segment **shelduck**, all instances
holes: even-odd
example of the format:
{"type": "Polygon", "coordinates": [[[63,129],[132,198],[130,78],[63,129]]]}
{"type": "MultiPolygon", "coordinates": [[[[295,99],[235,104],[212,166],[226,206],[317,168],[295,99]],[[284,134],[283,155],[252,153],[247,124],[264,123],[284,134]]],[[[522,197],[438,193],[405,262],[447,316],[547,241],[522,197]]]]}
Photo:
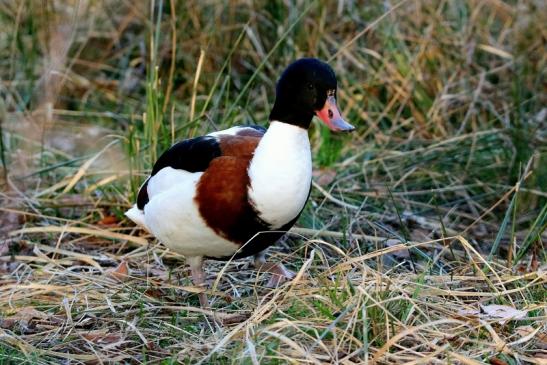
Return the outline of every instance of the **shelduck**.
{"type": "MultiPolygon", "coordinates": [[[[277,83],[275,103],[269,117],[269,129],[258,126],[238,126],[176,143],[157,159],[150,175],[140,188],[136,204],[125,213],[131,220],[145,228],[170,249],[185,256],[190,267],[194,285],[204,285],[205,279],[202,263],[204,259],[226,260],[254,255],[256,267],[275,274],[271,279],[292,278],[293,274],[280,264],[266,263],[264,252],[291,228],[300,215],[309,196],[312,174],[312,162],[308,131],[312,119],[315,114],[333,131],[350,131],[355,128],[342,118],[336,103],[337,83],[335,73],[328,64],[313,58],[304,58],[296,61],[287,67],[277,83]]],[[[202,306],[209,306],[204,293],[198,295],[202,306]]]]}

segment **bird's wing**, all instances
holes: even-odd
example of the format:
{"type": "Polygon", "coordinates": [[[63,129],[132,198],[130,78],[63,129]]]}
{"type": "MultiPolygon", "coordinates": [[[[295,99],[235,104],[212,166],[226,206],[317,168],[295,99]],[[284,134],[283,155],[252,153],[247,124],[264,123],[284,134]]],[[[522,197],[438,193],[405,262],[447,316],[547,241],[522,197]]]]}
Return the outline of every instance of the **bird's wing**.
{"type": "Polygon", "coordinates": [[[145,182],[141,185],[137,198],[137,208],[142,210],[149,200],[148,191],[148,183],[158,172],[167,167],[192,173],[205,171],[214,159],[223,156],[230,156],[246,158],[250,158],[260,139],[267,129],[259,126],[238,126],[222,131],[215,132],[208,135],[198,137],[181,141],[173,145],[160,156],[154,165],[151,174],[145,182]]]}

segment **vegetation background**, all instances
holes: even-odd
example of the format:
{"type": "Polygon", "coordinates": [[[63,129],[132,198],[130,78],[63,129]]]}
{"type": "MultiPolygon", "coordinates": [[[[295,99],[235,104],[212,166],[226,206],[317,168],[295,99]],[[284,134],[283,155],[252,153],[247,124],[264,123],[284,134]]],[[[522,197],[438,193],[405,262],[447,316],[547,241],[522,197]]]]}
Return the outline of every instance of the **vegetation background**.
{"type": "Polygon", "coordinates": [[[358,363],[545,364],[547,356],[545,234],[547,209],[546,80],[547,5],[543,0],[261,1],[226,1],[4,0],[0,2],[0,240],[0,364],[209,363],[213,364],[358,363]],[[350,135],[333,135],[316,122],[311,130],[315,170],[313,193],[296,229],[269,253],[299,273],[296,279],[275,290],[263,287],[267,276],[254,271],[247,260],[206,265],[214,311],[226,316],[240,315],[240,321],[220,326],[199,305],[182,259],[139,230],[122,216],[156,157],[174,141],[236,124],[266,124],[278,75],[292,60],[309,55],[329,61],[339,78],[339,106],[358,131],[350,135]]]}

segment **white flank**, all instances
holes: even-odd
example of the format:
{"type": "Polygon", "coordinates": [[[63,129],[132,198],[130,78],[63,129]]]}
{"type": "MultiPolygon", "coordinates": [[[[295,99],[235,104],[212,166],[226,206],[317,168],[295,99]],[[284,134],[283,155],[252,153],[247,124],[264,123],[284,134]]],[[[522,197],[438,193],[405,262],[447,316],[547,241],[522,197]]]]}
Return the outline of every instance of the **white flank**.
{"type": "Polygon", "coordinates": [[[277,229],[296,217],[305,205],[311,184],[312,170],[311,152],[307,130],[287,123],[272,121],[267,131],[261,140],[256,149],[248,171],[250,182],[249,195],[259,213],[260,218],[271,225],[273,229],[277,229]]]}
{"type": "Polygon", "coordinates": [[[239,246],[217,235],[202,219],[195,201],[196,187],[203,172],[192,173],[182,170],[177,170],[167,166],[149,179],[148,186],[149,201],[144,207],[144,225],[167,247],[185,256],[205,256],[220,257],[229,256],[236,252],[239,246]]]}
{"type": "Polygon", "coordinates": [[[149,178],[148,182],[147,189],[149,200],[153,199],[157,195],[173,188],[180,184],[184,184],[188,182],[200,177],[202,173],[192,173],[185,170],[174,169],[174,168],[168,166],[160,170],[153,176],[149,178]]]}
{"type": "Polygon", "coordinates": [[[125,212],[125,215],[135,223],[145,228],[147,228],[145,224],[144,215],[143,211],[137,207],[136,203],[132,208],[125,212]]]}

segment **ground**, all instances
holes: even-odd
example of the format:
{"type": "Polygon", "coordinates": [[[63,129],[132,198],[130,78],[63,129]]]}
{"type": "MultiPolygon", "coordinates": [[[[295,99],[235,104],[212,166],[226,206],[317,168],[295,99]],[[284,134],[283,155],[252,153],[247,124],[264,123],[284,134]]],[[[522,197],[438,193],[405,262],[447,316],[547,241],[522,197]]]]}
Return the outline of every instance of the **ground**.
{"type": "Polygon", "coordinates": [[[546,258],[547,175],[545,65],[547,9],[544,1],[381,1],[212,2],[152,0],[147,2],[29,0],[0,3],[0,64],[0,364],[152,363],[251,364],[313,363],[540,364],[547,363],[546,258]],[[314,187],[309,201],[295,229],[269,251],[269,259],[281,261],[298,275],[278,288],[266,288],[268,274],[256,272],[249,260],[206,263],[211,310],[202,310],[183,259],[123,217],[153,162],[173,141],[239,124],[266,124],[279,74],[294,58],[315,56],[331,63],[339,79],[338,103],[344,116],[358,128],[352,135],[334,135],[315,121],[310,131],[314,162],[314,187]]]}

